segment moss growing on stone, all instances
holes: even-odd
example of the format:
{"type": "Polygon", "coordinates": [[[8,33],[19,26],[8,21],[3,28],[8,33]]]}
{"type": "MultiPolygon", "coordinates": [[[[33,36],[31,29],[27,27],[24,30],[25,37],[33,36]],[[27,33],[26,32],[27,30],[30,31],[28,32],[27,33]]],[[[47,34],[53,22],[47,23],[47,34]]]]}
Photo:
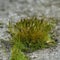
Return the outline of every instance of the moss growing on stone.
{"type": "MultiPolygon", "coordinates": [[[[12,45],[12,51],[13,51],[11,55],[13,55],[10,57],[14,57],[10,59],[12,60],[16,60],[14,59],[18,60],[22,60],[22,58],[20,57],[21,55],[19,54],[24,51],[26,52],[30,51],[28,52],[33,51],[40,49],[47,48],[51,46],[55,46],[56,42],[51,38],[51,34],[50,33],[53,28],[54,28],[55,24],[54,20],[55,19],[51,18],[42,17],[39,19],[35,17],[30,17],[32,18],[27,19],[29,18],[21,19],[20,21],[15,24],[13,24],[9,23],[9,31],[11,35],[12,39],[10,41],[12,45]],[[16,49],[16,53],[15,51],[16,49]],[[16,54],[16,58],[15,56],[16,54]]],[[[24,57],[24,55],[21,56],[23,57],[24,59],[23,60],[25,59],[26,60],[28,59],[24,57]]]]}

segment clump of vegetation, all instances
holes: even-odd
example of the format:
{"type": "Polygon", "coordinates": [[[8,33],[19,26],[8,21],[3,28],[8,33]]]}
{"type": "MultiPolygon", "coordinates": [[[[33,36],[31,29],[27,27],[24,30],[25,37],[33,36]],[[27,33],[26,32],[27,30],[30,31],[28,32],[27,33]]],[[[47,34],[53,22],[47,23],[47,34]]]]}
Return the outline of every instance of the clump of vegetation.
{"type": "Polygon", "coordinates": [[[26,52],[30,51],[34,51],[38,49],[49,48],[47,47],[55,46],[56,42],[51,38],[51,34],[50,33],[54,27],[55,25],[54,19],[52,18],[48,18],[42,17],[39,19],[35,17],[30,18],[28,19],[29,18],[22,19],[18,22],[15,24],[11,24],[9,21],[9,31],[11,35],[12,39],[10,40],[12,47],[11,52],[12,50],[12,56],[11,60],[27,60],[27,57],[23,54],[20,53],[24,51],[26,52]]]}
{"type": "Polygon", "coordinates": [[[11,56],[10,60],[29,60],[27,56],[25,56],[25,55],[22,51],[23,48],[24,50],[24,46],[20,40],[20,36],[12,34],[11,33],[12,38],[10,42],[12,47],[11,48],[11,56]]]}
{"type": "Polygon", "coordinates": [[[11,51],[12,54],[10,60],[30,60],[23,54],[25,53],[21,52],[21,50],[17,48],[18,47],[14,45],[14,46],[11,51]]]}

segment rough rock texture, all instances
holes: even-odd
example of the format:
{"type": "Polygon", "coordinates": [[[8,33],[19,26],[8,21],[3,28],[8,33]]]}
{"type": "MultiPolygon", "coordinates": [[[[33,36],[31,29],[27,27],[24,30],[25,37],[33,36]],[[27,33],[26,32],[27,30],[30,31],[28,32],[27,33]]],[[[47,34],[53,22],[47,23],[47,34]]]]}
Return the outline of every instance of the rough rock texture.
{"type": "Polygon", "coordinates": [[[19,16],[26,16],[39,15],[39,17],[42,13],[43,14],[47,16],[49,16],[60,17],[59,14],[60,16],[60,0],[0,0],[0,15],[5,17],[6,16],[10,16],[10,14],[14,15],[12,14],[17,14],[19,16]]]}
{"type": "Polygon", "coordinates": [[[29,54],[28,55],[31,59],[32,60],[60,60],[60,45],[59,43],[57,47],[48,49],[40,50],[37,51],[29,54]]]}
{"type": "MultiPolygon", "coordinates": [[[[0,41],[1,41],[3,42],[0,42],[0,60],[9,60],[9,53],[6,48],[4,51],[4,48],[9,45],[7,44],[6,46],[6,41],[5,43],[1,40],[7,41],[10,39],[7,39],[11,36],[7,33],[6,34],[7,28],[7,26],[9,21],[15,22],[18,21],[21,17],[25,18],[24,17],[34,16],[32,15],[37,16],[46,15],[48,17],[56,17],[54,18],[60,19],[60,0],[0,0],[0,22],[4,23],[1,25],[0,26],[0,41]],[[6,53],[5,51],[6,49],[6,53]]],[[[56,34],[56,39],[58,40],[58,44],[56,48],[54,49],[55,48],[43,50],[38,51],[28,54],[30,56],[31,60],[60,60],[60,43],[59,45],[60,41],[60,20],[58,20],[58,22],[55,30],[55,34],[54,35],[56,34]]]]}

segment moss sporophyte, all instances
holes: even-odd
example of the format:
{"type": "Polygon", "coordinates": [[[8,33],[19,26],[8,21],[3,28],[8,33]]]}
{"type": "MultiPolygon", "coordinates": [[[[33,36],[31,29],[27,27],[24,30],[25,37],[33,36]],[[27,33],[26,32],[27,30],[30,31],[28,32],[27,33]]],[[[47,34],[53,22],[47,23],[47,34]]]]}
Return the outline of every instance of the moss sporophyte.
{"type": "Polygon", "coordinates": [[[11,49],[11,60],[28,60],[28,59],[24,54],[23,52],[30,52],[40,49],[47,48],[53,46],[57,45],[56,44],[56,43],[51,37],[50,31],[51,32],[54,27],[55,29],[55,20],[52,18],[40,17],[40,19],[39,19],[35,17],[31,17],[31,18],[28,19],[28,18],[21,19],[20,21],[15,23],[16,24],[13,24],[9,22],[9,33],[11,34],[11,38],[10,42],[12,46],[11,49]]]}

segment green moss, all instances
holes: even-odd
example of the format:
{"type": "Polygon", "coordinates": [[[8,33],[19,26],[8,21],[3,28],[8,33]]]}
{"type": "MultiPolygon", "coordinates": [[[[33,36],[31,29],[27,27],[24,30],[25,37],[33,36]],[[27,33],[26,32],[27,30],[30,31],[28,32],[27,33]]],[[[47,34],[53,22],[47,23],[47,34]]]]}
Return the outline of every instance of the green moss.
{"type": "MultiPolygon", "coordinates": [[[[25,51],[28,52],[28,51],[34,51],[39,49],[48,48],[48,47],[55,46],[56,42],[51,38],[51,35],[50,33],[55,26],[55,22],[54,21],[56,21],[53,18],[46,18],[46,17],[42,17],[39,19],[35,17],[33,17],[29,19],[27,18],[26,19],[22,19],[18,22],[16,24],[12,24],[9,22],[9,32],[10,32],[12,38],[10,42],[11,42],[12,46],[13,46],[13,48],[12,51],[14,51],[14,49],[16,49],[17,48],[16,52],[15,53],[12,53],[12,58],[14,56],[14,58],[17,58],[16,60],[19,60],[19,59],[24,60],[25,59],[26,60],[24,56],[22,55],[24,57],[24,59],[22,59],[22,57],[20,57],[21,55],[20,55],[21,51],[25,51]],[[17,57],[15,57],[15,55],[17,55],[17,57]],[[18,51],[17,50],[20,50],[20,52],[18,51]],[[16,47],[14,47],[15,45],[16,47]],[[19,53],[18,52],[19,52],[19,53]],[[17,58],[18,57],[18,58],[17,58]]],[[[13,60],[13,59],[10,59],[13,60]]],[[[15,59],[14,60],[15,60],[15,59]]]]}
{"type": "Polygon", "coordinates": [[[28,58],[23,54],[25,53],[21,52],[20,48],[19,50],[15,45],[11,50],[11,55],[12,53],[10,60],[28,60],[28,58]]]}

